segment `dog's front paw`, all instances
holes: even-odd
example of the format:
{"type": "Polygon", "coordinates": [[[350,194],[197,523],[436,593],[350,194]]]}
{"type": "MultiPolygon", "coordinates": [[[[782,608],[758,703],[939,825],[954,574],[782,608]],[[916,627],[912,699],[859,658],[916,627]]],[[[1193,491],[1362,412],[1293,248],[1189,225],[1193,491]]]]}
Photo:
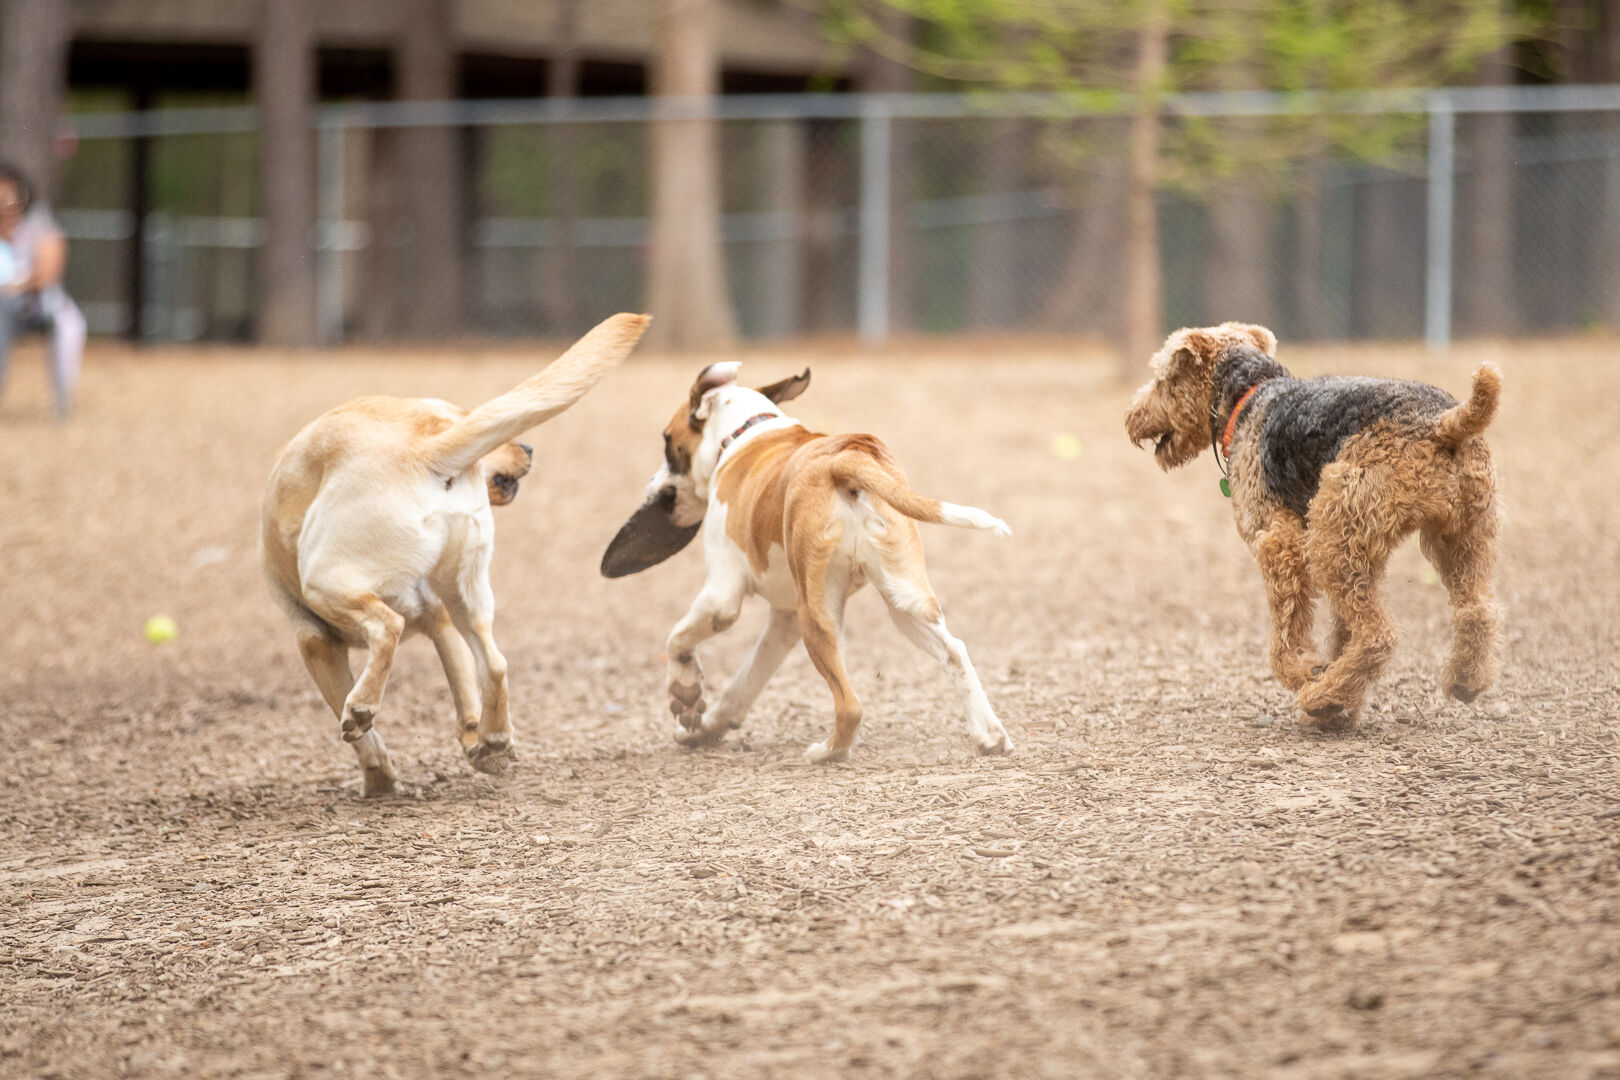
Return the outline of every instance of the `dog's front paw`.
{"type": "Polygon", "coordinates": [[[506,732],[494,732],[486,735],[477,743],[465,751],[469,762],[476,771],[491,775],[501,775],[516,759],[515,753],[512,747],[510,734],[506,732]]]}
{"type": "Polygon", "coordinates": [[[1324,733],[1337,733],[1351,731],[1357,724],[1359,711],[1343,704],[1328,702],[1304,710],[1307,726],[1324,733]]]}
{"type": "Polygon", "coordinates": [[[1000,756],[1009,753],[1012,748],[1012,742],[1005,730],[996,730],[977,736],[975,742],[978,753],[983,756],[1000,756]]]}
{"type": "Polygon", "coordinates": [[[376,710],[375,706],[363,704],[350,704],[345,706],[341,727],[342,739],[347,742],[357,742],[372,728],[376,710]]]}
{"type": "Polygon", "coordinates": [[[823,741],[812,745],[804,752],[806,760],[814,764],[825,764],[846,761],[849,755],[849,748],[835,749],[830,747],[823,741]]]}

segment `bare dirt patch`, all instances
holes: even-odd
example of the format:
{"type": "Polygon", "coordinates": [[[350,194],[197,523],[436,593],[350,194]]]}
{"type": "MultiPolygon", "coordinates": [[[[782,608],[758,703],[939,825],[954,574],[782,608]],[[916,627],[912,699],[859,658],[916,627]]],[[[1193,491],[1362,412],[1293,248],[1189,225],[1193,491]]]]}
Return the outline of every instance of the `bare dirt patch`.
{"type": "MultiPolygon", "coordinates": [[[[1442,702],[1437,684],[1449,630],[1445,597],[1412,544],[1393,559],[1386,588],[1403,644],[1360,730],[1334,738],[1303,731],[1266,666],[1264,596],[1207,458],[1168,478],[1123,439],[1126,397],[1099,357],[983,343],[917,348],[881,358],[806,348],[745,356],[744,376],[767,382],[810,362],[816,381],[794,410],[821,430],[873,430],[896,450],[922,492],[987,508],[1015,526],[1014,539],[936,528],[925,534],[934,582],[1018,747],[1008,760],[975,758],[944,675],[898,636],[870,595],[852,602],[848,666],[868,712],[851,765],[809,769],[799,754],[830,725],[829,695],[801,652],[786,664],[739,737],[711,752],[676,749],[662,691],[661,641],[702,580],[697,550],[622,582],[598,578],[596,561],[659,459],[659,429],[701,362],[640,358],[535,437],[536,469],[514,506],[497,511],[497,637],[509,659],[522,763],[500,780],[473,774],[455,749],[448,692],[426,641],[405,646],[379,718],[408,794],[362,801],[355,768],[257,577],[252,550],[261,485],[281,444],[322,409],[362,393],[433,394],[472,404],[507,388],[550,355],[518,348],[283,356],[231,351],[96,353],[78,421],[55,428],[36,366],[21,356],[0,412],[0,739],[0,1075],[20,1075],[1273,1076],[1277,1077],[1620,1076],[1620,498],[1620,369],[1611,340],[1466,349],[1439,361],[1407,348],[1282,349],[1297,371],[1402,374],[1464,391],[1473,362],[1496,358],[1506,371],[1505,405],[1490,434],[1509,511],[1499,580],[1509,634],[1503,683],[1472,707],[1442,702]],[[177,618],[179,640],[154,649],[139,629],[157,611],[177,618]],[[1079,437],[1078,460],[1053,455],[1062,433],[1079,437]]],[[[736,667],[764,621],[754,607],[703,655],[712,684],[736,667]]]]}

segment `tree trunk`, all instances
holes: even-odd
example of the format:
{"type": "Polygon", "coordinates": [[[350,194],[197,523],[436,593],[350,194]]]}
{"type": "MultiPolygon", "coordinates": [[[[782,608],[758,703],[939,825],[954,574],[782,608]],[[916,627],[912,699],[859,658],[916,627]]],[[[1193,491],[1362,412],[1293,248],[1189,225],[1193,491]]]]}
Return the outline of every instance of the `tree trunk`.
{"type": "MultiPolygon", "coordinates": [[[[970,328],[984,330],[1005,328],[1013,324],[1019,297],[1027,286],[1020,275],[1024,263],[1016,246],[1021,223],[1011,220],[990,220],[973,227],[967,323],[970,328]]],[[[984,195],[1010,195],[1019,189],[1025,157],[1025,125],[1020,119],[1003,117],[989,121],[989,132],[980,149],[984,195]]]]}
{"type": "Polygon", "coordinates": [[[716,0],[660,0],[657,9],[657,48],[651,79],[660,107],[652,130],[652,228],[648,293],[650,310],[656,315],[649,334],[656,348],[684,350],[724,347],[735,341],[735,326],[727,289],[722,247],[717,124],[712,116],[713,98],[719,87],[716,0]]]}
{"type": "MultiPolygon", "coordinates": [[[[1124,154],[1112,153],[1095,161],[1095,178],[1080,195],[1080,204],[1073,209],[1063,268],[1043,300],[1036,322],[1052,332],[1086,331],[1118,344],[1122,339],[1124,328],[1122,315],[1124,289],[1119,272],[1118,253],[1126,249],[1126,210],[1130,190],[1128,160],[1124,154]]],[[[1121,132],[1123,142],[1128,142],[1128,133],[1121,132]]]]}
{"type": "Polygon", "coordinates": [[[769,243],[761,272],[761,331],[765,336],[788,337],[801,331],[800,305],[803,297],[801,244],[805,214],[805,189],[807,162],[805,123],[794,118],[767,122],[760,133],[762,166],[766,178],[769,209],[789,224],[785,236],[769,243]]]}
{"type": "MultiPolygon", "coordinates": [[[[437,337],[459,330],[462,309],[464,204],[455,128],[446,125],[403,129],[400,139],[404,210],[409,232],[409,259],[396,265],[405,279],[407,332],[418,337],[437,337]]],[[[456,98],[456,57],[450,0],[401,0],[403,34],[399,54],[398,98],[408,101],[447,101],[456,98]]]]}
{"type": "Polygon", "coordinates": [[[1131,125],[1129,187],[1127,206],[1126,277],[1124,348],[1119,358],[1119,376],[1130,382],[1162,341],[1162,286],[1159,266],[1156,192],[1160,147],[1160,98],[1168,51],[1168,12],[1161,0],[1155,3],[1138,35],[1138,52],[1135,76],[1136,100],[1131,125]]]}
{"type": "Polygon", "coordinates": [[[1323,281],[1326,155],[1320,148],[1320,140],[1313,140],[1315,147],[1309,153],[1303,166],[1301,184],[1296,200],[1294,299],[1299,332],[1306,340],[1321,341],[1329,336],[1323,281]]]}
{"type": "MultiPolygon", "coordinates": [[[[573,124],[564,122],[551,125],[547,135],[550,188],[548,255],[543,279],[546,291],[543,301],[549,332],[558,337],[570,337],[583,330],[574,297],[576,226],[579,185],[576,160],[576,132],[573,124]]],[[[547,96],[556,103],[570,102],[577,96],[579,81],[578,28],[579,0],[558,0],[553,55],[548,69],[547,96]]]]}
{"type": "MultiPolygon", "coordinates": [[[[915,303],[913,292],[915,258],[912,225],[913,179],[915,167],[911,119],[895,118],[889,122],[889,193],[887,330],[902,333],[913,328],[915,303]]],[[[858,90],[868,93],[909,93],[916,89],[915,73],[910,67],[876,50],[866,50],[858,80],[858,90]]],[[[900,48],[915,43],[920,21],[885,5],[880,5],[871,13],[879,35],[900,48]]]]}
{"type": "Polygon", "coordinates": [[[1272,299],[1268,270],[1274,263],[1271,241],[1270,209],[1252,180],[1241,176],[1219,187],[1209,206],[1210,243],[1206,246],[1202,280],[1206,321],[1210,322],[1241,321],[1271,326],[1277,314],[1272,299]]]}
{"type": "MultiPolygon", "coordinates": [[[[1481,113],[1466,121],[1473,132],[1473,152],[1468,159],[1468,185],[1472,192],[1463,231],[1468,257],[1459,260],[1458,298],[1460,333],[1466,336],[1493,336],[1511,333],[1517,325],[1514,306],[1512,242],[1514,233],[1513,160],[1514,113],[1481,113]]],[[[1478,85],[1504,86],[1512,83],[1511,45],[1488,55],[1478,66],[1478,85]]]]}
{"type": "Polygon", "coordinates": [[[845,295],[840,286],[851,278],[851,268],[840,258],[845,249],[841,229],[845,209],[855,196],[846,189],[849,177],[858,170],[858,163],[839,137],[838,121],[812,119],[805,122],[805,178],[797,233],[799,249],[799,279],[802,285],[800,332],[817,332],[848,328],[855,315],[845,302],[845,295]]]}
{"type": "Polygon", "coordinates": [[[54,142],[63,101],[69,28],[69,4],[64,0],[0,0],[0,159],[15,163],[28,177],[40,198],[49,200],[55,192],[56,160],[54,142]]]}
{"type": "Polygon", "coordinates": [[[313,10],[310,0],[263,0],[253,63],[254,89],[259,108],[260,140],[259,167],[261,205],[267,234],[258,261],[258,341],[282,347],[303,347],[316,344],[316,260],[313,245],[315,222],[315,163],[313,130],[316,83],[313,10]]]}
{"type": "Polygon", "coordinates": [[[401,306],[398,233],[403,214],[401,202],[401,130],[392,128],[373,128],[368,131],[364,190],[364,210],[369,238],[364,254],[364,275],[361,287],[360,333],[368,340],[384,340],[397,333],[401,306]]]}

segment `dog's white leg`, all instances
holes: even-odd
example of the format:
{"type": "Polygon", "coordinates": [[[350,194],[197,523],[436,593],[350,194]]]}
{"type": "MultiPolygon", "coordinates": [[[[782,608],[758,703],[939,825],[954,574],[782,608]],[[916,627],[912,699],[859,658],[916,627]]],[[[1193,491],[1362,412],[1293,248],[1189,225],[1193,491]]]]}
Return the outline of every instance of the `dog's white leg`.
{"type": "Polygon", "coordinates": [[[890,602],[891,619],[907,638],[944,666],[963,701],[967,726],[981,754],[1000,754],[1012,749],[1010,737],[990,706],[964,644],[951,635],[935,602],[931,612],[919,613],[890,602]]]}
{"type": "Polygon", "coordinates": [[[801,639],[797,611],[773,608],[768,622],[745,665],[736,673],[723,692],[712,714],[695,730],[680,728],[675,737],[684,745],[696,745],[720,740],[729,730],[741,727],[751,706],[788,655],[801,639]]]}
{"type": "Polygon", "coordinates": [[[734,624],[739,615],[746,586],[741,579],[728,574],[723,576],[711,576],[685,615],[674,627],[666,642],[667,665],[666,685],[670,698],[670,710],[679,723],[677,738],[681,738],[680,732],[698,730],[706,706],[702,697],[702,672],[695,653],[697,645],[734,624]]]}
{"type": "Polygon", "coordinates": [[[457,717],[457,733],[464,753],[471,751],[477,744],[482,706],[476,662],[466,641],[457,630],[447,609],[441,606],[428,634],[434,645],[449,682],[457,717]]]}
{"type": "Polygon", "coordinates": [[[492,636],[493,594],[488,583],[486,566],[467,590],[467,596],[444,596],[444,603],[452,621],[470,649],[478,675],[481,703],[477,742],[466,750],[470,763],[479,771],[495,774],[503,773],[512,760],[512,734],[508,712],[507,662],[497,647],[492,636]]]}

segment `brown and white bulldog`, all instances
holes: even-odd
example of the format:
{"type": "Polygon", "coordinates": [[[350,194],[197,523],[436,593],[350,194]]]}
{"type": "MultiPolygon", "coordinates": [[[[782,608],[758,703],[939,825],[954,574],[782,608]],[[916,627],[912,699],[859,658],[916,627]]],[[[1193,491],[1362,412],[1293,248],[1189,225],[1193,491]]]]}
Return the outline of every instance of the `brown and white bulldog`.
{"type": "Polygon", "coordinates": [[[621,529],[605,553],[601,570],[609,578],[638,572],[678,552],[703,527],[707,579],[698,597],[667,639],[667,684],[678,742],[691,747],[716,741],[742,724],[752,703],[800,638],[834,698],[835,724],[831,737],[808,748],[806,755],[813,763],[844,759],[855,739],[863,709],[844,672],[843,615],[847,597],[869,581],[876,587],[901,633],[946,667],[962,699],[969,731],[981,753],[1005,753],[1012,742],[988,702],[963,643],[950,634],[926,574],[917,520],[1011,534],[1007,524],[982,510],[924,498],[910,488],[899,462],[875,436],[815,434],[779,409],[809,386],[810,371],[755,390],[737,385],[737,362],[706,367],[664,431],[664,463],[648,485],[646,502],[621,529]],[[762,595],[771,606],[771,618],[745,666],[733,677],[707,719],[696,645],[734,625],[746,596],[762,595]]]}

